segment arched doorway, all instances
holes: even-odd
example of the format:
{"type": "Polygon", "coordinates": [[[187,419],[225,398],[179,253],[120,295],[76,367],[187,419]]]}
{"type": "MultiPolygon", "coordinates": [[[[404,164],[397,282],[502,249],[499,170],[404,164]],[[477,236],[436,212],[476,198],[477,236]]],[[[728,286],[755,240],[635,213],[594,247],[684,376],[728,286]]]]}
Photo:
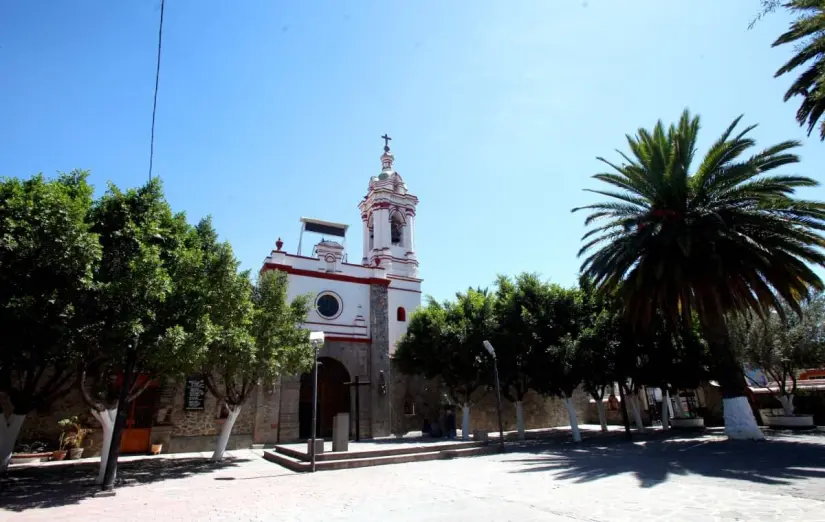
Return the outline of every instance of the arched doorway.
{"type": "MultiPolygon", "coordinates": [[[[349,412],[350,402],[349,387],[345,383],[350,381],[349,373],[341,362],[327,357],[320,357],[319,361],[318,374],[318,415],[316,436],[326,438],[332,436],[333,418],[337,413],[349,412]]],[[[304,439],[311,438],[313,376],[311,372],[301,376],[301,384],[299,400],[299,438],[304,439]]]]}

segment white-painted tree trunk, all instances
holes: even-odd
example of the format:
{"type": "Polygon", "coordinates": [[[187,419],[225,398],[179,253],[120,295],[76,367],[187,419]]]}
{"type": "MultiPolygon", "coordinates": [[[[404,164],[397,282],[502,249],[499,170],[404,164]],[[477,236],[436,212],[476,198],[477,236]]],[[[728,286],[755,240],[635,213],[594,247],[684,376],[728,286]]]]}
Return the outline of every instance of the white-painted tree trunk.
{"type": "Polygon", "coordinates": [[[680,397],[677,390],[676,397],[672,400],[675,406],[676,416],[686,419],[687,415],[685,411],[680,397]]]}
{"type": "Polygon", "coordinates": [[[117,407],[113,409],[108,409],[101,412],[94,409],[91,412],[95,419],[101,424],[103,437],[102,442],[99,471],[95,484],[99,485],[103,483],[106,465],[112,441],[113,429],[115,420],[117,413],[117,407]]]}
{"type": "Polygon", "coordinates": [[[470,440],[470,408],[469,404],[465,403],[463,407],[462,428],[462,440],[470,440]]]}
{"type": "Polygon", "coordinates": [[[790,416],[794,415],[794,407],[793,403],[794,399],[794,394],[789,394],[787,395],[782,395],[777,398],[782,405],[785,415],[790,416]]]}
{"type": "Polygon", "coordinates": [[[730,439],[743,440],[763,440],[765,436],[757,424],[747,398],[743,396],[728,398],[723,398],[723,410],[725,429],[726,434],[730,439]]]}
{"type": "Polygon", "coordinates": [[[568,397],[563,397],[563,402],[568,412],[570,424],[573,440],[576,442],[581,442],[581,436],[577,421],[576,413],[572,402],[572,398],[568,397]]]}
{"type": "Polygon", "coordinates": [[[26,416],[25,414],[11,414],[7,419],[0,411],[0,473],[4,472],[8,468],[17,438],[20,432],[26,416]]]}
{"type": "Polygon", "coordinates": [[[632,414],[637,428],[640,431],[644,431],[644,426],[641,414],[640,406],[638,398],[638,392],[634,391],[626,396],[631,407],[632,414]]]}
{"type": "Polygon", "coordinates": [[[241,410],[241,405],[236,406],[228,406],[229,410],[229,415],[223,425],[219,436],[217,440],[217,444],[216,449],[211,458],[212,462],[217,462],[222,459],[228,443],[232,428],[238,417],[241,410]]]}
{"type": "Polygon", "coordinates": [[[663,391],[662,396],[662,404],[660,417],[661,417],[662,428],[665,430],[669,428],[669,412],[670,406],[669,404],[670,400],[669,391],[663,391]]]}
{"type": "Polygon", "coordinates": [[[517,401],[516,404],[517,429],[518,433],[518,439],[523,440],[525,439],[525,427],[524,418],[523,405],[522,401],[517,401]]]}
{"type": "Polygon", "coordinates": [[[597,400],[596,403],[599,420],[602,432],[607,432],[608,430],[606,419],[606,416],[604,402],[601,400],[597,400]]]}

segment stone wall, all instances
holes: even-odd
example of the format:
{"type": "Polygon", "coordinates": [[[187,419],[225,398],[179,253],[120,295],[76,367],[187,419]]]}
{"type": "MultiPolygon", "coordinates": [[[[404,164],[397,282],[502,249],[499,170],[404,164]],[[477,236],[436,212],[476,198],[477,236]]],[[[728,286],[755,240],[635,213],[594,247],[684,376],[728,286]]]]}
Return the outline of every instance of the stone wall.
{"type": "MultiPolygon", "coordinates": [[[[269,418],[278,420],[274,422],[263,421],[278,434],[270,434],[269,438],[277,439],[270,442],[286,443],[298,441],[300,432],[300,399],[301,379],[300,375],[281,378],[277,406],[270,406],[272,413],[269,414],[269,418]],[[277,408],[277,417],[274,415],[277,408]]],[[[319,351],[319,358],[332,358],[342,363],[349,374],[351,380],[357,376],[362,381],[371,381],[370,366],[370,344],[362,342],[344,341],[326,341],[319,351]]],[[[362,386],[359,394],[360,403],[359,405],[361,437],[371,437],[371,406],[370,397],[377,386],[372,384],[368,386],[362,386]]],[[[355,389],[350,389],[351,409],[351,432],[354,436],[355,423],[354,418],[355,389]]]]}
{"type": "MultiPolygon", "coordinates": [[[[57,449],[61,429],[58,425],[59,420],[73,416],[77,416],[84,425],[93,429],[84,442],[85,454],[91,456],[98,454],[102,443],[102,435],[99,424],[92,416],[89,409],[78,390],[72,389],[69,394],[58,400],[47,409],[29,414],[23,424],[17,443],[45,442],[50,448],[57,449]]],[[[5,408],[8,403],[6,397],[0,397],[0,401],[5,408]]]]}
{"type": "Polygon", "coordinates": [[[421,431],[425,421],[432,422],[439,416],[439,407],[441,403],[439,387],[439,383],[437,379],[428,380],[420,376],[409,376],[402,373],[392,364],[392,382],[390,390],[392,403],[391,417],[392,421],[392,433],[402,435],[412,431],[421,431]]]}
{"type": "MultiPolygon", "coordinates": [[[[204,396],[204,409],[196,411],[184,411],[184,386],[178,386],[174,398],[171,418],[170,420],[173,428],[171,433],[172,437],[186,436],[213,436],[218,434],[223,424],[224,420],[219,417],[220,412],[218,399],[207,390],[204,396]]],[[[255,414],[255,393],[243,406],[240,414],[233,427],[232,435],[240,434],[251,435],[253,431],[253,425],[255,414]]]]}
{"type": "Polygon", "coordinates": [[[390,410],[391,398],[389,390],[391,383],[391,373],[389,347],[388,286],[381,284],[370,284],[370,333],[372,340],[370,358],[370,379],[373,384],[370,388],[371,403],[370,408],[371,415],[370,436],[375,437],[386,436],[390,434],[391,422],[390,410]]]}
{"type": "MultiPolygon", "coordinates": [[[[553,397],[547,398],[529,390],[523,401],[524,420],[526,429],[535,429],[569,425],[569,417],[566,409],[561,399],[553,397]]],[[[474,395],[474,401],[470,409],[470,430],[498,431],[498,422],[495,390],[478,390],[474,395]]],[[[502,423],[505,431],[516,430],[516,411],[515,404],[502,397],[502,423]]],[[[573,396],[573,402],[579,424],[585,423],[587,417],[588,401],[588,395],[577,388],[573,396]]],[[[463,411],[461,407],[456,407],[456,423],[459,430],[462,424],[463,411]]]]}

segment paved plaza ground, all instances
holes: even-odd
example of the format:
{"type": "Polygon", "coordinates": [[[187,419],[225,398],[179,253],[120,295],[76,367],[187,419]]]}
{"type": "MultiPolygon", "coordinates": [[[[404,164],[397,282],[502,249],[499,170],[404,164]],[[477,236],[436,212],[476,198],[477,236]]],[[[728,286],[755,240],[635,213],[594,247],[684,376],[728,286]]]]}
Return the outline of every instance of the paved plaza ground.
{"type": "Polygon", "coordinates": [[[259,451],[237,451],[224,463],[215,467],[197,455],[123,463],[121,476],[126,480],[114,498],[91,497],[92,464],[15,469],[0,484],[0,521],[95,520],[207,521],[211,520],[340,521],[589,521],[656,520],[825,521],[825,435],[778,434],[765,443],[731,442],[714,435],[677,438],[654,436],[631,443],[619,437],[595,438],[578,445],[555,441],[535,443],[498,455],[306,474],[296,474],[263,460],[259,451]]]}

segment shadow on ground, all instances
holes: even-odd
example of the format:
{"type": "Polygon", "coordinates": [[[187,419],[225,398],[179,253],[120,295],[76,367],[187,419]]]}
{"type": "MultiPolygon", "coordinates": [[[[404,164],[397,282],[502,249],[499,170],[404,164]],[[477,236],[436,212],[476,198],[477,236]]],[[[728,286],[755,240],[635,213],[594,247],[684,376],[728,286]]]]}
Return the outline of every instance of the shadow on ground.
{"type": "MultiPolygon", "coordinates": [[[[66,466],[30,467],[10,470],[6,476],[0,477],[0,510],[21,511],[34,508],[48,508],[77,503],[86,498],[93,496],[100,488],[93,483],[98,471],[98,462],[91,462],[66,466]]],[[[249,459],[225,458],[221,463],[214,463],[206,458],[183,458],[179,459],[152,459],[123,462],[118,465],[117,487],[121,488],[161,481],[185,478],[192,475],[230,468],[249,461],[249,459]]]]}
{"type": "Polygon", "coordinates": [[[802,479],[825,479],[825,437],[808,437],[804,440],[792,437],[773,437],[761,442],[720,440],[700,437],[681,439],[650,439],[637,443],[623,441],[606,446],[596,441],[579,445],[571,444],[538,452],[536,448],[520,450],[532,457],[514,461],[521,466],[516,473],[552,473],[556,479],[583,483],[630,472],[638,479],[640,487],[651,487],[667,481],[671,476],[696,475],[736,481],[745,481],[767,485],[787,485],[802,479]]]}

